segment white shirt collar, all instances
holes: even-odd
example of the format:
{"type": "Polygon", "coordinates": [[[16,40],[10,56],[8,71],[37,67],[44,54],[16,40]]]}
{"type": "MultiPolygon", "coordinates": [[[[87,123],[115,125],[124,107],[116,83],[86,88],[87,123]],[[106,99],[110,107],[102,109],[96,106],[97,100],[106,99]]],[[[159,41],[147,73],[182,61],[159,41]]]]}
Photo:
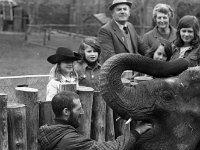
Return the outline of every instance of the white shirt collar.
{"type": "Polygon", "coordinates": [[[123,27],[127,27],[127,26],[126,22],[124,25],[119,24],[117,21],[115,21],[119,28],[119,29],[123,31],[123,27]]]}
{"type": "Polygon", "coordinates": [[[62,82],[66,83],[64,82],[70,82],[70,78],[66,78],[65,76],[61,75],[61,82],[64,83],[62,82]]]}

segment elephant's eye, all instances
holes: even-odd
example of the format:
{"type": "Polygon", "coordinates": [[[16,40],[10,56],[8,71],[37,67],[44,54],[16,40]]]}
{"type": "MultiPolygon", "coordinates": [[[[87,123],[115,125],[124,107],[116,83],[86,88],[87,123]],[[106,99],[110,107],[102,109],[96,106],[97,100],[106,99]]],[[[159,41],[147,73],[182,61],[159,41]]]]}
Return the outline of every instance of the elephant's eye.
{"type": "Polygon", "coordinates": [[[166,101],[171,101],[174,97],[172,93],[168,91],[162,91],[162,93],[161,97],[166,101]]]}

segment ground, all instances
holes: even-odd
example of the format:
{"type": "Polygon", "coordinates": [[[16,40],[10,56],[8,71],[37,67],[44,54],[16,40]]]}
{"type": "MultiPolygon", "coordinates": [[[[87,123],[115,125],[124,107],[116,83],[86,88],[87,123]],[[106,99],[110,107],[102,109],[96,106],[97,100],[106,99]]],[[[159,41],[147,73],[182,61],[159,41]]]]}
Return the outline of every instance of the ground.
{"type": "MultiPolygon", "coordinates": [[[[39,75],[48,74],[50,70],[53,65],[47,62],[47,57],[55,53],[56,50],[51,48],[46,47],[28,43],[24,39],[24,35],[22,32],[21,34],[17,33],[7,33],[3,32],[5,33],[0,33],[0,77],[7,76],[30,75],[39,75]]],[[[73,42],[69,42],[69,47],[72,47],[73,42]]]]}

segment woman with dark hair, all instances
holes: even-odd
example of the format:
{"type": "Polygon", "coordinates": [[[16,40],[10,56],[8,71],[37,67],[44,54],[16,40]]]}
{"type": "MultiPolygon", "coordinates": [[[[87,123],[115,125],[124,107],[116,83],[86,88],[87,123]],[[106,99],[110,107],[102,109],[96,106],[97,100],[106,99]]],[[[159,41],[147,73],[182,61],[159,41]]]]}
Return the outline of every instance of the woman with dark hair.
{"type": "Polygon", "coordinates": [[[190,64],[189,66],[191,67],[196,66],[200,64],[200,46],[199,27],[200,27],[199,24],[198,19],[194,16],[193,16],[188,15],[181,18],[178,23],[176,37],[175,41],[173,43],[173,54],[171,58],[171,60],[173,60],[179,58],[184,58],[188,60],[190,64]]]}
{"type": "Polygon", "coordinates": [[[150,47],[152,47],[156,42],[159,43],[161,39],[164,39],[170,41],[168,42],[172,42],[176,37],[176,30],[171,24],[171,20],[172,20],[174,16],[174,12],[171,6],[170,6],[166,4],[160,3],[156,5],[153,10],[153,22],[155,22],[155,27],[151,30],[148,32],[144,34],[143,38],[143,42],[150,47]]]}
{"type": "MultiPolygon", "coordinates": [[[[164,39],[159,42],[161,43],[154,43],[152,47],[148,50],[145,56],[151,58],[155,60],[164,61],[169,61],[172,55],[172,47],[170,42],[166,40],[165,41],[164,39]]],[[[140,73],[136,73],[133,77],[134,78],[134,82],[139,82],[139,80],[143,81],[144,80],[149,80],[153,78],[149,78],[151,77],[145,74],[140,73]]]]}
{"type": "Polygon", "coordinates": [[[154,43],[154,44],[149,50],[145,56],[149,57],[155,60],[168,61],[169,61],[172,55],[172,48],[171,43],[166,40],[163,40],[159,43],[154,43]]]}
{"type": "Polygon", "coordinates": [[[83,39],[80,45],[78,52],[82,57],[83,59],[76,62],[74,67],[79,77],[79,85],[82,86],[86,86],[94,88],[95,92],[99,90],[99,75],[101,66],[100,65],[99,63],[100,51],[101,53],[99,43],[96,37],[85,37],[87,38],[83,39]]]}

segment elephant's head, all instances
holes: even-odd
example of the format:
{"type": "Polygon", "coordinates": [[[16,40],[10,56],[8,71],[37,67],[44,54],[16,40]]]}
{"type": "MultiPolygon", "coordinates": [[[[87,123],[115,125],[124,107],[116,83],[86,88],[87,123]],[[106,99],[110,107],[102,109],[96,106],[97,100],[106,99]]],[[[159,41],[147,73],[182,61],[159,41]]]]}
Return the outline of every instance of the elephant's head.
{"type": "Polygon", "coordinates": [[[107,104],[123,118],[126,119],[131,118],[135,120],[141,120],[150,122],[153,124],[153,128],[141,136],[141,137],[137,143],[137,149],[142,150],[198,150],[197,145],[200,139],[200,67],[191,68],[187,69],[188,65],[187,60],[181,59],[171,62],[165,62],[157,61],[137,55],[129,54],[119,54],[110,58],[103,64],[100,77],[101,91],[103,97],[107,104]],[[121,73],[126,70],[132,70],[151,75],[155,77],[163,77],[143,82],[131,87],[124,86],[121,80],[121,73]],[[162,78],[164,77],[170,77],[168,78],[162,78]]]}

